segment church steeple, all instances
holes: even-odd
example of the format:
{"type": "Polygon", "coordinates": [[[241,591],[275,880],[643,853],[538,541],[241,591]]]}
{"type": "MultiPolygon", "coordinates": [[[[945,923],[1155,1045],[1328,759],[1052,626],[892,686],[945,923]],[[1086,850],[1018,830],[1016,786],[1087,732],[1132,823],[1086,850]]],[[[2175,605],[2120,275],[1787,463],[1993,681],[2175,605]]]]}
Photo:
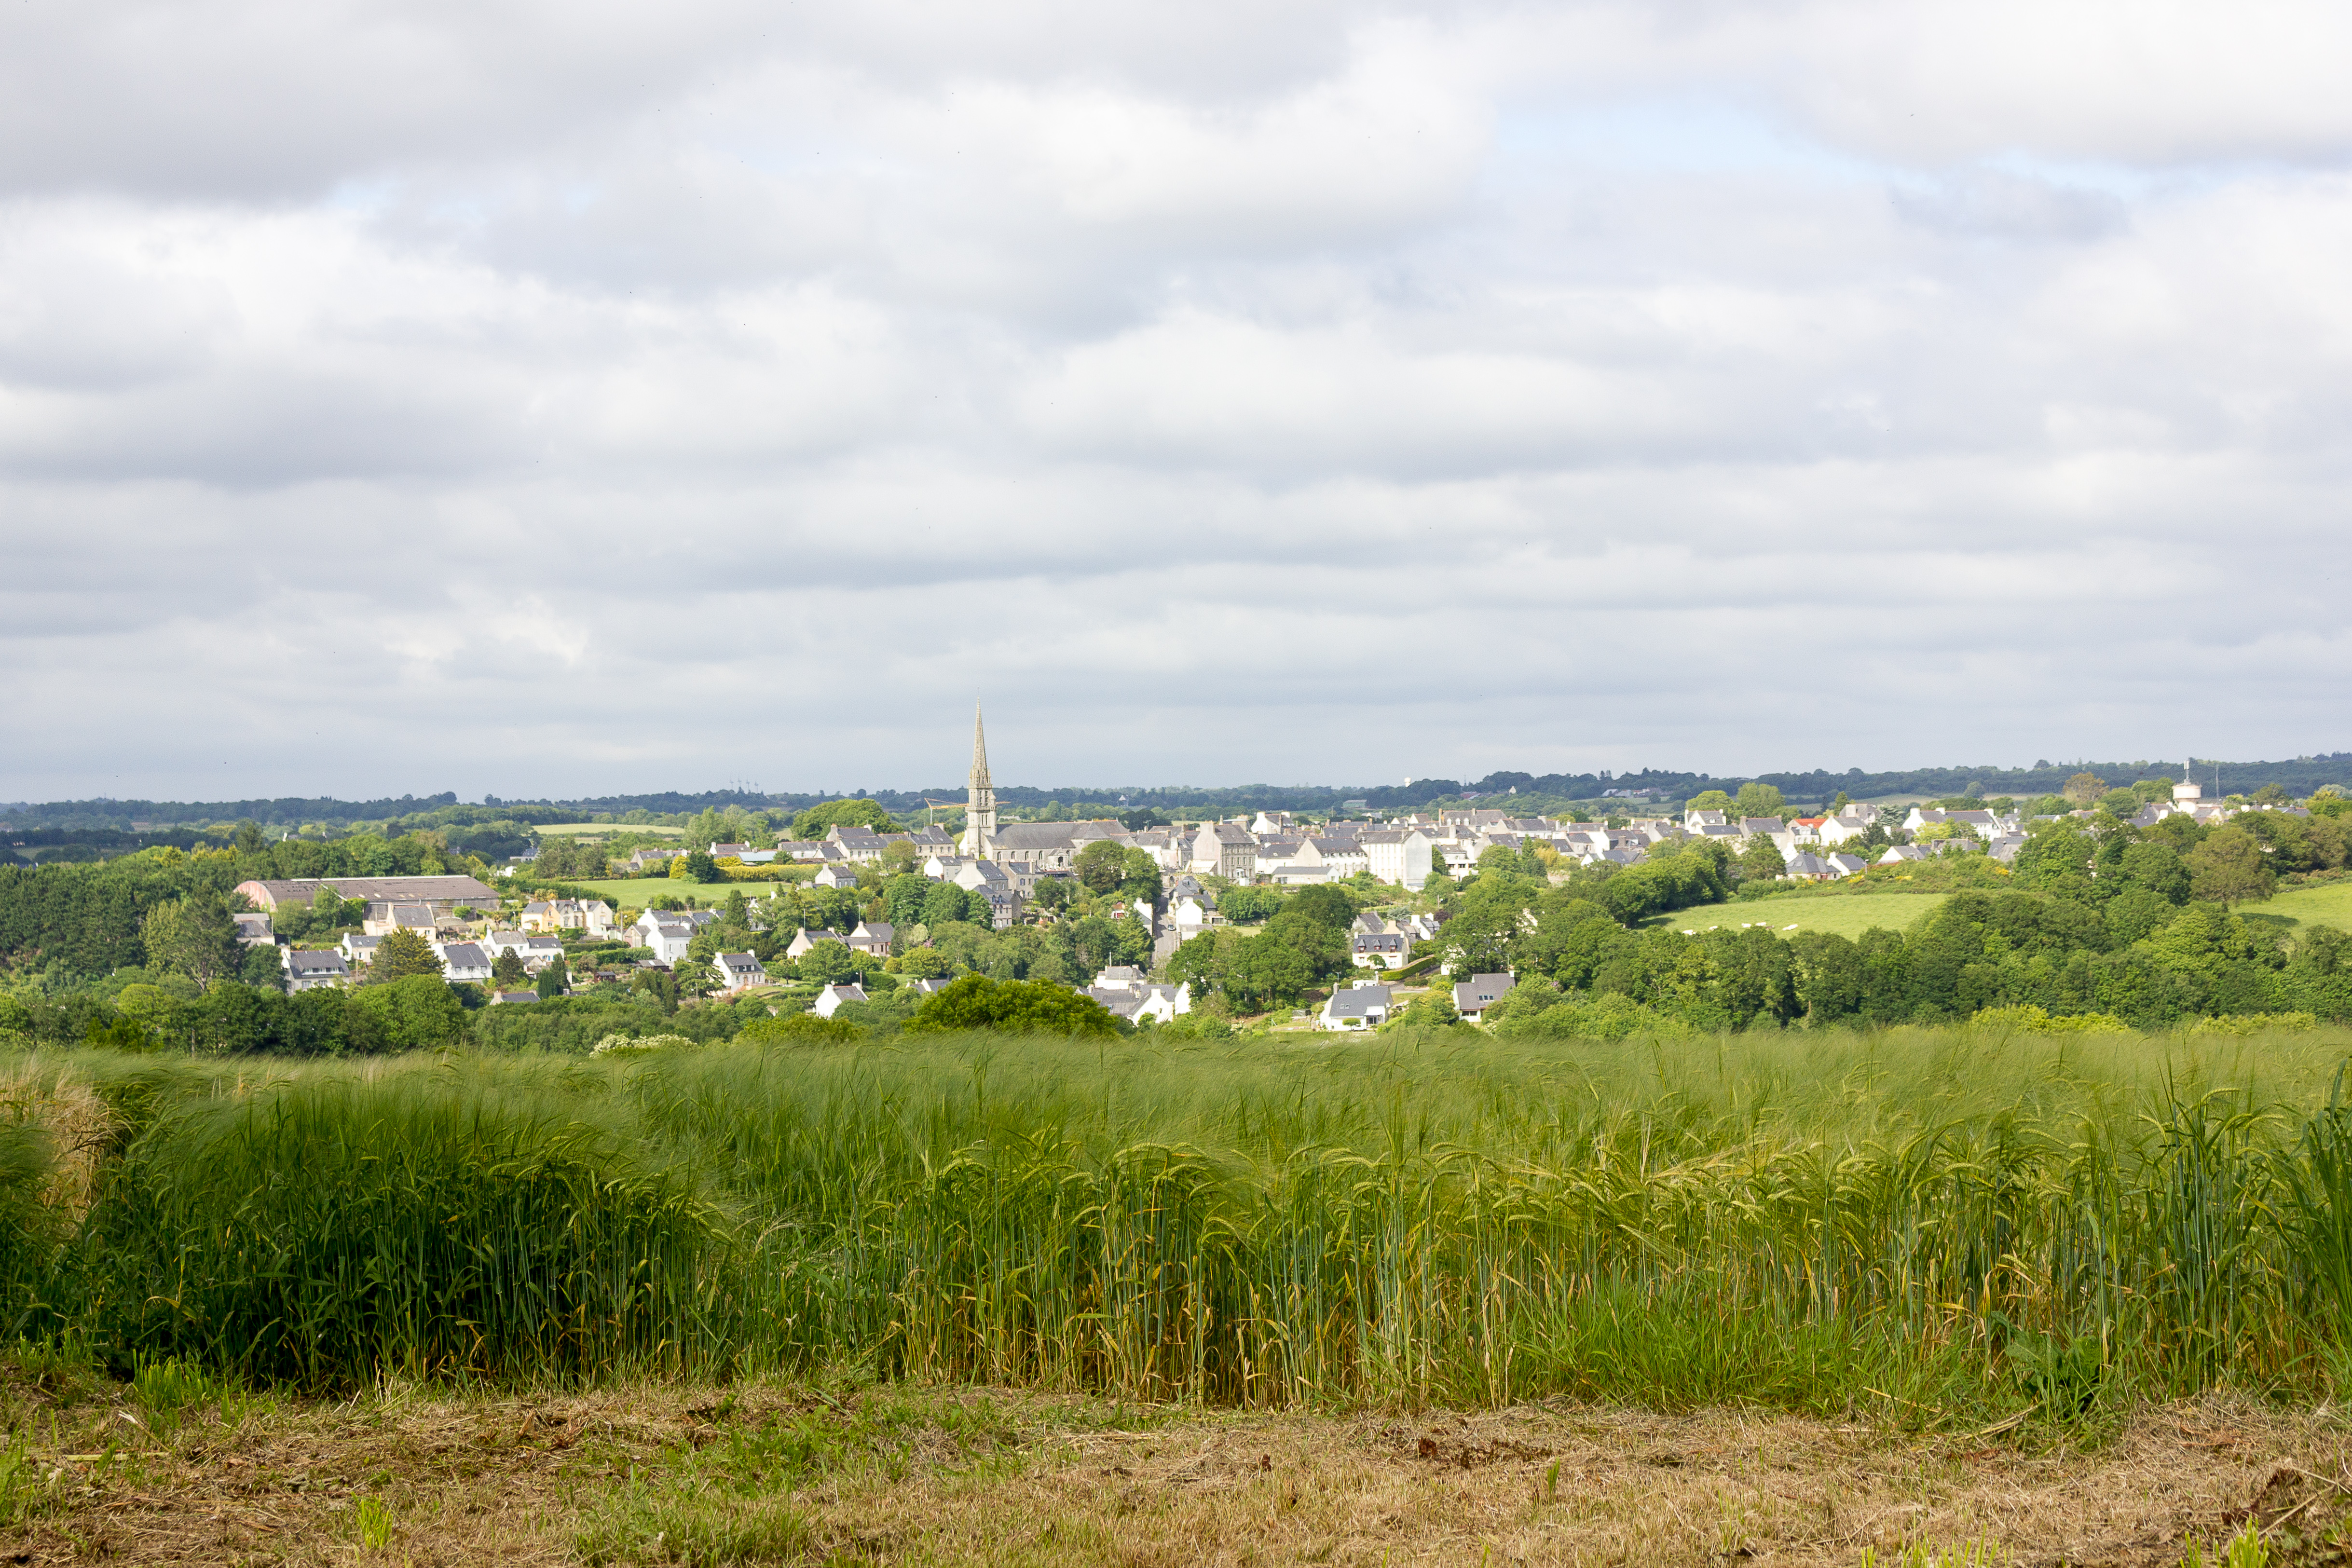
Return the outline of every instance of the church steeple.
{"type": "Polygon", "coordinates": [[[968,780],[967,811],[964,833],[960,841],[960,850],[965,856],[986,859],[992,851],[996,824],[995,804],[986,756],[982,710],[976,702],[972,763],[968,780]]]}

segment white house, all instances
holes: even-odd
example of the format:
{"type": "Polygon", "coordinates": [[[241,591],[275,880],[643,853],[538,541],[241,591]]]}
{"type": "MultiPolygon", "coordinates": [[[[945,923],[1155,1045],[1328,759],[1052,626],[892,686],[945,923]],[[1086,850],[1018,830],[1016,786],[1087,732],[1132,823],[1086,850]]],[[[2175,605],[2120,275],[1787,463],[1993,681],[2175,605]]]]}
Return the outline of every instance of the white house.
{"type": "Polygon", "coordinates": [[[826,941],[842,942],[840,935],[827,928],[812,928],[802,927],[797,929],[795,936],[785,947],[785,956],[795,962],[818,943],[826,941]]]}
{"type": "Polygon", "coordinates": [[[1349,988],[1335,990],[1316,1017],[1318,1028],[1330,1030],[1360,1031],[1377,1028],[1387,1020],[1392,1007],[1393,988],[1384,984],[1360,982],[1349,988]]]}
{"type": "Polygon", "coordinates": [[[721,988],[730,992],[740,991],[750,986],[766,983],[770,977],[755,955],[749,953],[719,953],[713,956],[712,964],[721,981],[721,988]]]}
{"type": "Polygon", "coordinates": [[[842,1007],[852,1002],[866,1002],[868,998],[861,985],[854,983],[827,986],[816,998],[812,1009],[818,1017],[829,1019],[842,1007]]]}
{"type": "Polygon", "coordinates": [[[820,867],[812,881],[814,885],[826,888],[853,887],[856,885],[857,878],[855,871],[847,862],[840,863],[827,862],[820,867]]]}
{"type": "Polygon", "coordinates": [[[517,931],[493,931],[478,940],[494,965],[503,954],[512,951],[520,958],[528,970],[534,973],[562,952],[561,939],[552,936],[530,935],[517,931]]]}
{"type": "Polygon", "coordinates": [[[1515,977],[1508,973],[1475,975],[1452,988],[1455,1010],[1464,1019],[1475,1023],[1481,1021],[1486,1009],[1509,991],[1515,983],[1515,977]]]}
{"type": "Polygon", "coordinates": [[[895,927],[888,922],[869,922],[862,921],[846,940],[846,944],[853,951],[886,958],[889,956],[895,936],[895,927]]]}
{"type": "Polygon", "coordinates": [[[1353,934],[1351,940],[1351,960],[1356,966],[1393,970],[1403,967],[1407,962],[1412,941],[1403,933],[1394,931],[1370,932],[1359,931],[1353,934]]]}
{"type": "Polygon", "coordinates": [[[525,904],[519,924],[527,932],[549,932],[577,928],[603,937],[614,934],[615,915],[611,904],[600,900],[555,899],[525,904]]]}
{"type": "Polygon", "coordinates": [[[1867,869],[1868,862],[1861,857],[1841,852],[1832,852],[1822,857],[1826,869],[1832,874],[1839,876],[1849,876],[1859,873],[1867,869]]]}
{"type": "Polygon", "coordinates": [[[657,961],[673,965],[684,959],[697,928],[695,924],[673,912],[650,910],[644,913],[629,931],[635,946],[650,950],[657,961]]]}
{"type": "Polygon", "coordinates": [[[339,946],[349,967],[354,970],[360,966],[371,962],[374,950],[381,941],[381,937],[354,933],[345,935],[339,946]]]}
{"type": "Polygon", "coordinates": [[[350,972],[341,954],[335,950],[301,950],[287,946],[278,948],[289,991],[303,991],[339,984],[348,978],[350,972]]]}
{"type": "Polygon", "coordinates": [[[450,943],[436,949],[442,962],[444,978],[450,982],[483,982],[491,979],[494,961],[479,944],[468,943],[450,943]]]}
{"type": "Polygon", "coordinates": [[[236,925],[238,943],[247,946],[274,945],[276,941],[269,913],[236,913],[231,915],[236,925]]]}

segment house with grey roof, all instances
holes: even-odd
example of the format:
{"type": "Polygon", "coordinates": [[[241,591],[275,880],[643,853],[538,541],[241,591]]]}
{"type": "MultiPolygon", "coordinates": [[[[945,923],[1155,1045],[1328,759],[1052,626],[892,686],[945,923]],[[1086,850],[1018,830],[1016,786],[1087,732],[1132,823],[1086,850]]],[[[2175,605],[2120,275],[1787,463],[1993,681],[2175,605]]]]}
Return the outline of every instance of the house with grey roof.
{"type": "Polygon", "coordinates": [[[719,977],[722,989],[731,992],[768,982],[769,976],[754,954],[747,953],[720,953],[713,955],[712,967],[719,977]]]}
{"type": "Polygon", "coordinates": [[[1378,1028],[1388,1019],[1393,1006],[1393,987],[1374,982],[1360,982],[1352,986],[1334,990],[1315,1017],[1318,1029],[1340,1031],[1363,1031],[1378,1028]]]}
{"type": "Polygon", "coordinates": [[[287,946],[278,948],[289,991],[304,991],[341,984],[349,978],[350,972],[341,954],[335,950],[304,950],[287,946]]]}
{"type": "Polygon", "coordinates": [[[444,945],[436,949],[442,962],[444,978],[451,983],[463,982],[480,983],[492,978],[494,959],[478,943],[467,942],[444,945]]]}
{"type": "Polygon", "coordinates": [[[827,928],[813,928],[800,927],[784,950],[787,957],[796,961],[803,956],[817,943],[828,941],[845,942],[841,935],[827,928]]]}
{"type": "Polygon", "coordinates": [[[853,1003],[862,1003],[870,999],[862,986],[856,983],[830,985],[819,993],[811,1009],[821,1018],[830,1019],[844,1006],[853,1003]]]}
{"type": "Polygon", "coordinates": [[[886,958],[889,956],[895,936],[895,927],[889,922],[861,922],[845,941],[853,951],[886,958]]]}
{"type": "Polygon", "coordinates": [[[1456,1011],[1464,1019],[1475,1023],[1481,1021],[1486,1009],[1509,991],[1515,983],[1515,977],[1507,973],[1474,975],[1453,987],[1453,998],[1456,1011]]]}

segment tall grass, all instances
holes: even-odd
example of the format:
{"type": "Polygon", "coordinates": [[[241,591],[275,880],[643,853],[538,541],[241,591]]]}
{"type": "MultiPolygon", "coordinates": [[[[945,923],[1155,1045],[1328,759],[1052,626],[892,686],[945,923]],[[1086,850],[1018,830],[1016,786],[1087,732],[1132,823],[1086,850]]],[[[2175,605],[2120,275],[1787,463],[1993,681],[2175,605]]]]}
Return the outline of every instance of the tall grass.
{"type": "Polygon", "coordinates": [[[1673,1405],[1727,1399],[1956,1419],[2028,1405],[2072,1416],[2115,1389],[2317,1388],[2352,1376],[2352,1112],[2335,1098],[2352,1035],[2006,1037],[1979,1030],[1901,1030],[1558,1046],[1437,1035],[1298,1047],[951,1039],[880,1047],[686,1049],[622,1061],[454,1058],[261,1071],[86,1055],[71,1064],[126,1112],[125,1142],[77,1232],[18,1292],[26,1318],[137,1356],[182,1355],[263,1378],[328,1385],[385,1374],[503,1377],[862,1364],[882,1376],[970,1378],[1227,1403],[1497,1401],[1562,1392],[1673,1405]]]}

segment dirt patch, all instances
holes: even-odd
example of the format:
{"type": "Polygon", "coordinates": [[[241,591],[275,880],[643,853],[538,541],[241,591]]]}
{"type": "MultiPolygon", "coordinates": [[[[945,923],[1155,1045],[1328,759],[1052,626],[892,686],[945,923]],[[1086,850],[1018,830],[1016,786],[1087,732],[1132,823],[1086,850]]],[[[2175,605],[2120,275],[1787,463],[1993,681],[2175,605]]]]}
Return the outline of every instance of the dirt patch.
{"type": "Polygon", "coordinates": [[[982,1390],[636,1387],[589,1394],[467,1398],[396,1391],[351,1403],[252,1403],[160,1416],[110,1385],[70,1397],[13,1381],[0,1563],[505,1563],[816,1561],[1163,1564],[1273,1563],[1855,1563],[1863,1553],[1991,1542],[2013,1563],[2172,1567],[2189,1540],[2218,1541],[2253,1519],[2273,1543],[2273,1563],[2340,1563],[2352,1510],[2352,1432],[2334,1419],[2226,1400],[2150,1408],[2090,1450],[2012,1433],[1998,1437],[1910,1435],[1745,1411],[1669,1416],[1561,1405],[1480,1413],[1328,1416],[1209,1414],[982,1390]]]}

